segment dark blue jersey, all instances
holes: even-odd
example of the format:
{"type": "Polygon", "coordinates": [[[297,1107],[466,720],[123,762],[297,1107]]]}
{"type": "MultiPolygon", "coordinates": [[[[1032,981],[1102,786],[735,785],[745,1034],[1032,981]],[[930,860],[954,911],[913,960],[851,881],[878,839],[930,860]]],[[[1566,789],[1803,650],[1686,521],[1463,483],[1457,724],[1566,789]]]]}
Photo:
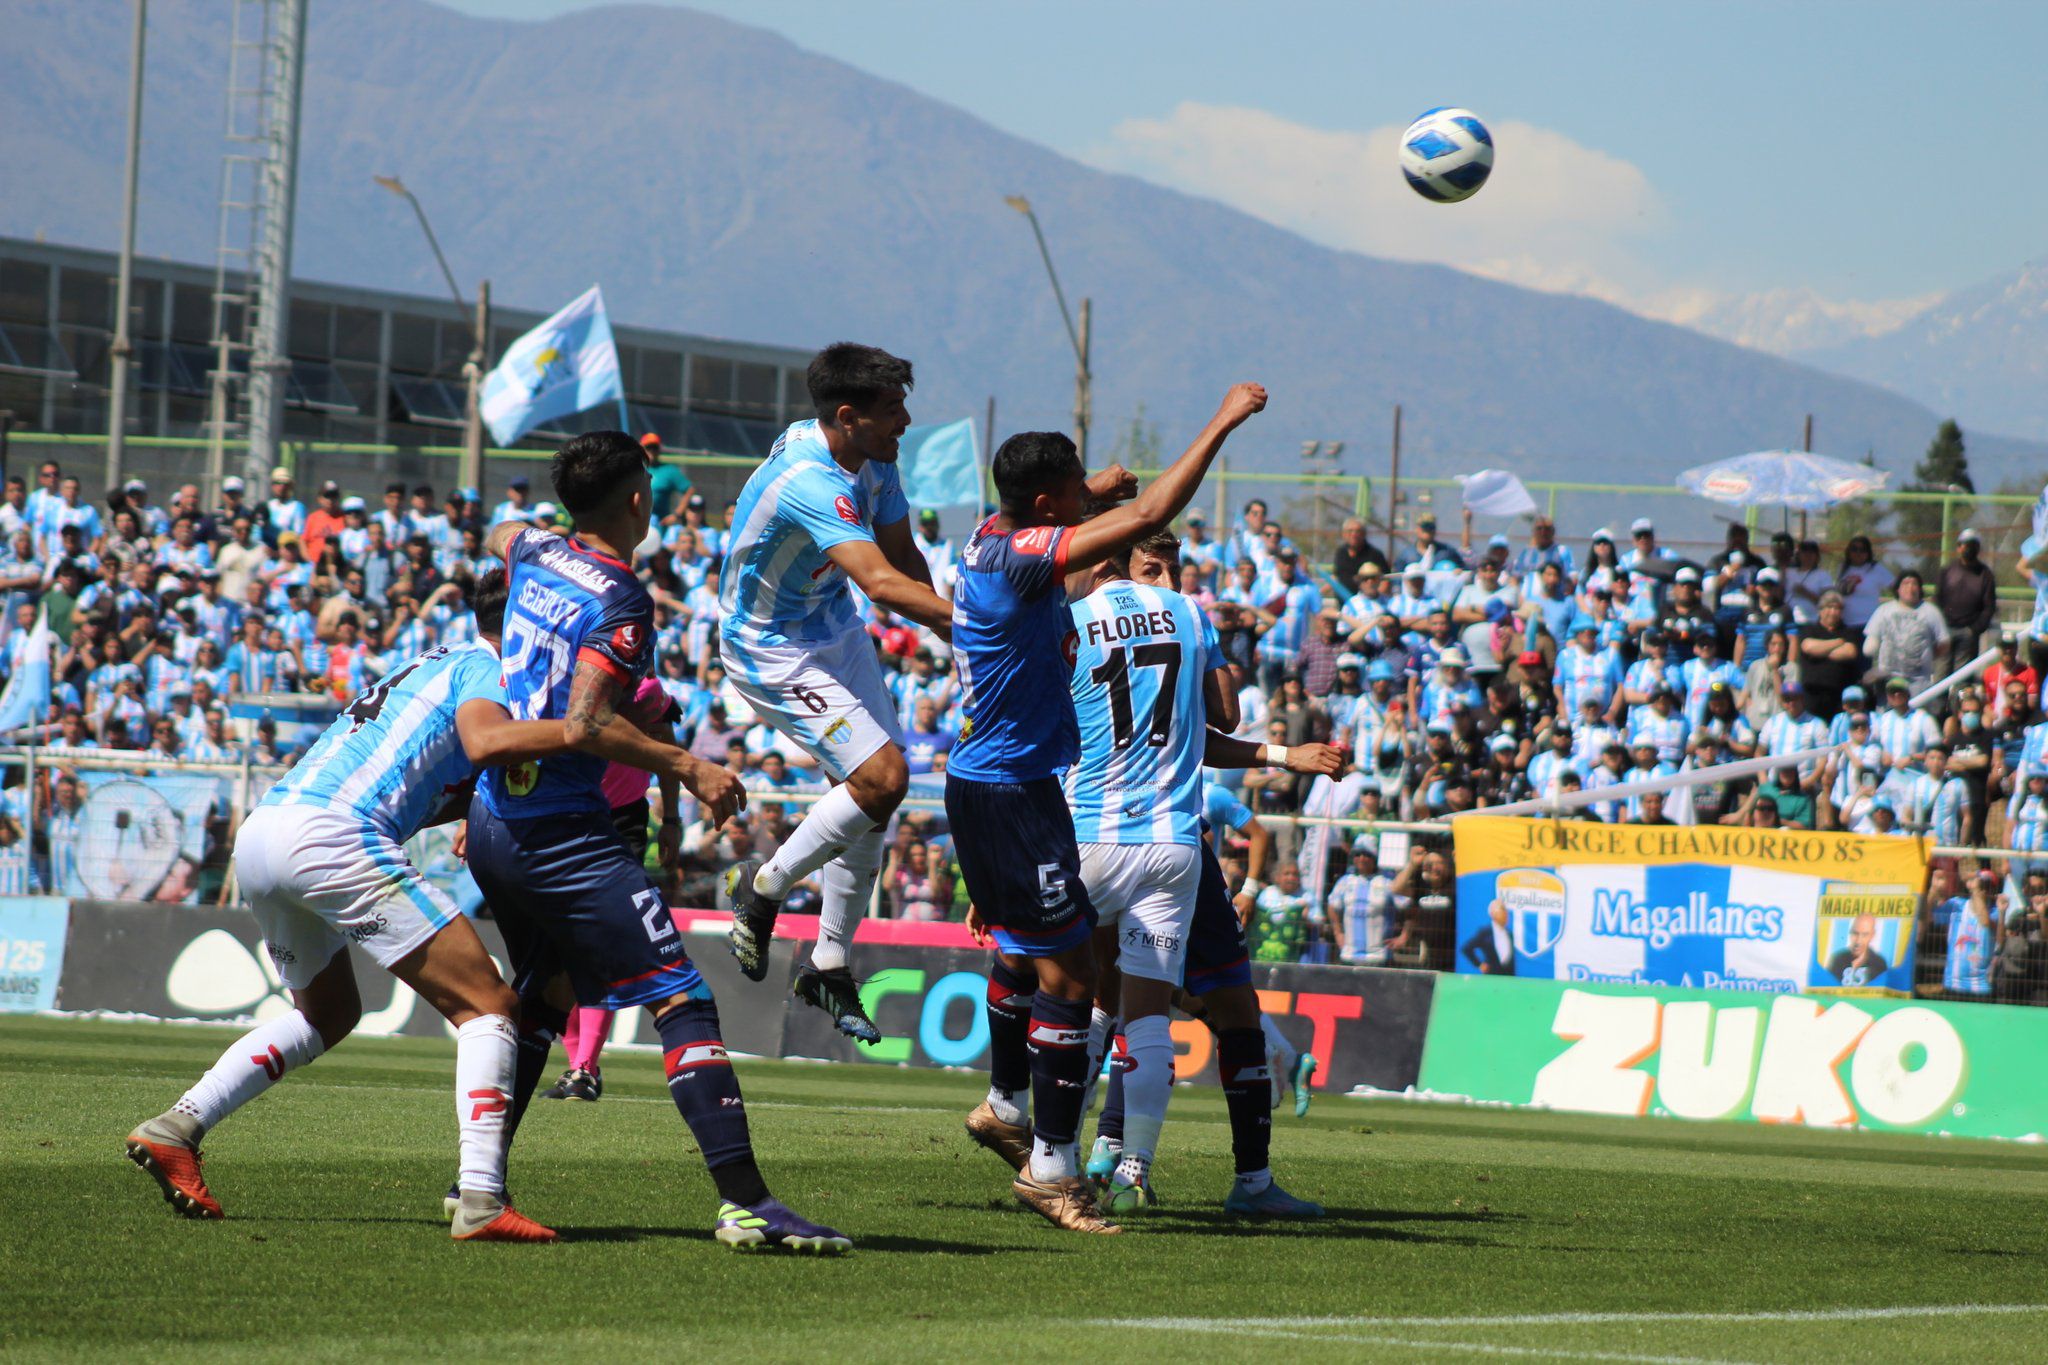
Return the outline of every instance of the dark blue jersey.
{"type": "MultiPolygon", "coordinates": [[[[627,565],[575,539],[528,529],[514,540],[507,554],[510,581],[503,639],[503,660],[508,707],[515,718],[558,720],[566,716],[573,675],[579,663],[591,663],[614,677],[627,696],[647,674],[652,660],[653,602],[627,565]]],[[[572,752],[549,759],[485,771],[478,787],[487,808],[500,819],[524,819],[546,815],[611,809],[600,785],[607,761],[591,754],[572,752]]]]}
{"type": "Polygon", "coordinates": [[[1074,634],[1064,589],[1066,551],[1072,534],[1069,528],[1040,525],[1004,534],[994,530],[992,518],[975,530],[962,552],[953,600],[954,659],[960,680],[965,722],[948,762],[948,774],[983,782],[1027,782],[1051,776],[1078,760],[1077,717],[1068,684],[1074,634]]]}

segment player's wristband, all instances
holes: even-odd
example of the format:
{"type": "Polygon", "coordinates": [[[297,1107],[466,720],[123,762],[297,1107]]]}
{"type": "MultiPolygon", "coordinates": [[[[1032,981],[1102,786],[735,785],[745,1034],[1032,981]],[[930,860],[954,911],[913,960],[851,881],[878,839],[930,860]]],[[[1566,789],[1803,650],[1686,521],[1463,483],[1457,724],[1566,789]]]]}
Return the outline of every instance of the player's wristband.
{"type": "Polygon", "coordinates": [[[1287,761],[1289,750],[1283,745],[1266,744],[1262,746],[1262,754],[1263,762],[1269,766],[1284,767],[1287,761]]]}

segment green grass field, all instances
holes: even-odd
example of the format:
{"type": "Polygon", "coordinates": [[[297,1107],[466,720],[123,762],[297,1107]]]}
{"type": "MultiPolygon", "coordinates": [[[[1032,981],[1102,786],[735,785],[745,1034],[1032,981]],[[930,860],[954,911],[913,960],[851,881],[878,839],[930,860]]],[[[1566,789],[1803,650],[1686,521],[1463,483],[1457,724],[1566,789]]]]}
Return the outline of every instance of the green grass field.
{"type": "Polygon", "coordinates": [[[128,1127],[167,1106],[232,1038],[223,1029],[0,1019],[0,1182],[9,1216],[0,1263],[0,1351],[13,1358],[479,1358],[626,1356],[680,1348],[787,1361],[830,1350],[833,1359],[1243,1358],[1762,1361],[2043,1359],[2048,1340],[2048,1152],[2026,1147],[1565,1117],[1320,1098],[1307,1122],[1275,1116],[1275,1165],[1288,1187],[1331,1207],[1316,1226],[1247,1226],[1219,1210],[1231,1169],[1220,1095],[1204,1088],[1177,1091],[1157,1183],[1170,1205],[1109,1240],[1058,1233],[1012,1203],[1001,1163],[969,1144],[959,1123],[980,1089],[969,1075],[742,1061],[763,1169],[790,1204],[853,1235],[860,1249],[842,1261],[732,1255],[709,1238],[713,1193],[648,1054],[613,1055],[600,1104],[537,1103],[513,1160],[520,1205],[565,1234],[555,1247],[454,1245],[436,1215],[454,1155],[449,1046],[425,1041],[354,1040],[227,1121],[207,1142],[209,1178],[229,1221],[183,1222],[120,1152],[128,1127]]]}

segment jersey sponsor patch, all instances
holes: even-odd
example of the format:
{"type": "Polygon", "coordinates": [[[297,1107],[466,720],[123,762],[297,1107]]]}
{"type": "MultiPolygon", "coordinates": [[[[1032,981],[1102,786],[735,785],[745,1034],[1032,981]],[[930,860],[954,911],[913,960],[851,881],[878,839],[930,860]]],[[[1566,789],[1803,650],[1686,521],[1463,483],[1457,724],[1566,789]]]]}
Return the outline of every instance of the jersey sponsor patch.
{"type": "Polygon", "coordinates": [[[645,639],[645,633],[640,624],[630,622],[621,625],[614,630],[611,637],[612,649],[623,658],[630,660],[637,655],[645,639]]]}
{"type": "Polygon", "coordinates": [[[840,518],[850,524],[859,526],[864,524],[858,509],[851,499],[844,495],[840,495],[835,498],[834,505],[835,511],[840,518]]]}
{"type": "Polygon", "coordinates": [[[1060,528],[1053,526],[1038,526],[1024,529],[1013,534],[1011,538],[1012,545],[1018,553],[1040,555],[1048,554],[1060,528]]]}

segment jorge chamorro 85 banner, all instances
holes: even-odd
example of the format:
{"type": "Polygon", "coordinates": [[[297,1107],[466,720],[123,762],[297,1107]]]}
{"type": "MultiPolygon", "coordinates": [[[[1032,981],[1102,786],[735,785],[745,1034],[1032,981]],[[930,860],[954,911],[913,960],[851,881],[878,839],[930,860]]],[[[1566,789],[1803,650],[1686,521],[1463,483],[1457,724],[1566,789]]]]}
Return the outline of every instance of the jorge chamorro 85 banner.
{"type": "Polygon", "coordinates": [[[1911,988],[1914,914],[1927,866],[1920,839],[1707,826],[1641,826],[1473,816],[1455,822],[1459,970],[1575,982],[1675,988],[1878,996],[1906,995],[1911,988]]]}

